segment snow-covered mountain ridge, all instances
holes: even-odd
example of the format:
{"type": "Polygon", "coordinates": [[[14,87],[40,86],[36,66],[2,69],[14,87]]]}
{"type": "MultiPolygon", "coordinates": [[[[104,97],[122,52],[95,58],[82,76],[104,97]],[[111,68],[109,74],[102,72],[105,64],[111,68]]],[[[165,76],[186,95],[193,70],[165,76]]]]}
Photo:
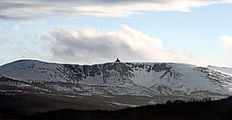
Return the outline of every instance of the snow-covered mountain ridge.
{"type": "Polygon", "coordinates": [[[222,67],[220,67],[209,65],[210,66],[206,66],[209,68],[220,72],[225,74],[230,75],[232,76],[232,68],[222,67]]]}
{"type": "Polygon", "coordinates": [[[44,91],[52,91],[82,95],[89,95],[112,96],[119,95],[142,96],[152,97],[159,96],[181,96],[195,98],[223,98],[232,95],[232,76],[220,72],[206,67],[200,67],[186,64],[166,63],[145,63],[115,62],[91,65],[57,64],[53,63],[49,63],[33,60],[20,60],[4,65],[0,67],[0,75],[8,79],[4,81],[0,78],[0,85],[14,86],[21,88],[25,88],[29,87],[32,89],[44,91]]]}

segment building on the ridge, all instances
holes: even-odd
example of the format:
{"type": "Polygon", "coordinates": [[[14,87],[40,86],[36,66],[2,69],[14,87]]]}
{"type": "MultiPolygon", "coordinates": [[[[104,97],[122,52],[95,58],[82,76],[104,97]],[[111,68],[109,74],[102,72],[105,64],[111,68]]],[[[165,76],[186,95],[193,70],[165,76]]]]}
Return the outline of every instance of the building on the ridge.
{"type": "Polygon", "coordinates": [[[117,58],[118,59],[114,62],[118,62],[119,64],[120,60],[117,58]]]}

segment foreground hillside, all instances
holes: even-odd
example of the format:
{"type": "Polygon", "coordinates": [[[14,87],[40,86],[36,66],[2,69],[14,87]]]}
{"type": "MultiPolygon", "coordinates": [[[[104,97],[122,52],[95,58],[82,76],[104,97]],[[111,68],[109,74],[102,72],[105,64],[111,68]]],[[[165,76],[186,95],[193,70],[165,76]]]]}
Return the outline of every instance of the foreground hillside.
{"type": "MultiPolygon", "coordinates": [[[[11,119],[15,118],[16,119],[34,119],[32,120],[41,119],[57,119],[55,120],[62,119],[76,119],[80,120],[93,119],[101,119],[99,120],[107,119],[105,120],[114,119],[210,119],[208,120],[217,119],[219,120],[224,119],[232,119],[231,108],[232,110],[232,99],[231,97],[226,99],[216,101],[212,101],[206,100],[200,101],[184,102],[180,100],[172,102],[168,102],[165,104],[160,104],[140,107],[130,108],[113,111],[105,110],[88,110],[82,111],[84,110],[65,109],[54,111],[43,113],[37,113],[33,115],[18,115],[16,116],[12,115],[7,118],[11,119]]],[[[5,110],[5,114],[8,113],[8,116],[12,113],[8,111],[6,112],[5,110]]]]}

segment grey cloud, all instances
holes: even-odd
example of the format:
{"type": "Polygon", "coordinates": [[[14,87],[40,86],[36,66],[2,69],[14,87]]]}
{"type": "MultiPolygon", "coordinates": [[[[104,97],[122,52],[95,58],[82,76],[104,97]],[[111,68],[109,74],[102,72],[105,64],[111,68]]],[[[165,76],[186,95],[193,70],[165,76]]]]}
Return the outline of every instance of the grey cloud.
{"type": "MultiPolygon", "coordinates": [[[[8,51],[1,53],[0,56],[4,56],[9,60],[26,58],[29,59],[36,59],[54,62],[68,63],[89,64],[105,62],[113,61],[117,58],[119,58],[123,61],[134,61],[165,62],[177,62],[194,64],[201,65],[207,65],[213,62],[207,58],[194,55],[188,48],[181,52],[170,50],[164,47],[161,40],[157,38],[151,37],[129,27],[125,25],[122,25],[119,31],[112,31],[102,35],[100,31],[93,29],[83,29],[78,31],[69,29],[62,28],[58,28],[49,32],[49,34],[43,35],[32,41],[22,42],[15,43],[15,41],[10,40],[6,37],[0,37],[0,49],[3,50],[7,49],[8,51]],[[29,46],[23,44],[29,44],[29,46]]],[[[223,37],[229,42],[228,37],[223,37]]],[[[230,43],[225,45],[231,45],[230,43]]]]}
{"type": "Polygon", "coordinates": [[[49,34],[41,36],[41,40],[43,41],[45,50],[50,54],[50,61],[60,62],[67,63],[72,63],[91,64],[96,63],[113,61],[114,59],[119,58],[125,61],[147,61],[151,62],[154,61],[179,62],[203,65],[211,63],[211,62],[208,58],[204,58],[193,55],[190,50],[184,51],[185,53],[174,51],[169,50],[163,47],[162,41],[156,38],[150,37],[140,32],[130,28],[128,26],[122,25],[119,31],[113,32],[109,32],[104,35],[98,31],[93,29],[88,29],[76,31],[68,29],[60,28],[50,32],[49,34]]]}
{"type": "MultiPolygon", "coordinates": [[[[137,51],[131,49],[126,43],[122,42],[114,42],[116,41],[120,41],[116,38],[110,37],[106,35],[102,35],[93,37],[85,36],[81,36],[77,38],[64,31],[53,31],[49,36],[45,36],[41,39],[45,40],[49,44],[48,47],[49,52],[52,54],[53,59],[55,59],[58,61],[64,61],[74,63],[92,63],[109,61],[113,60],[118,57],[125,60],[144,60],[145,58],[137,51]]],[[[81,35],[80,32],[79,35],[81,35]]]]}
{"type": "Polygon", "coordinates": [[[121,16],[137,10],[156,10],[163,11],[161,10],[169,11],[173,10],[180,11],[185,11],[192,7],[213,2],[230,2],[230,0],[188,0],[190,1],[182,0],[0,0],[0,19],[16,21],[25,21],[38,20],[53,16],[66,16],[70,17],[81,16],[121,16]],[[184,6],[175,6],[175,3],[181,3],[185,2],[184,6]]]}

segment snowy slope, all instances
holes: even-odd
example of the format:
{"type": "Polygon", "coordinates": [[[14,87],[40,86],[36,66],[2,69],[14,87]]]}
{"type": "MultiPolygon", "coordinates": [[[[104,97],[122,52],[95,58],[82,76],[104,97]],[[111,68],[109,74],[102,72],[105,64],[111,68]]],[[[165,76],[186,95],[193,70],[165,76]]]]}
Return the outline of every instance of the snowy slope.
{"type": "Polygon", "coordinates": [[[227,74],[232,76],[232,68],[222,67],[212,66],[211,65],[207,66],[208,68],[218,71],[222,73],[227,74]]]}
{"type": "MultiPolygon", "coordinates": [[[[158,96],[186,96],[194,98],[205,98],[209,97],[214,98],[223,98],[232,95],[232,77],[228,75],[212,69],[185,64],[165,63],[114,63],[116,62],[92,65],[81,65],[61,64],[49,63],[32,60],[20,60],[4,65],[0,67],[0,75],[10,79],[16,80],[25,84],[50,91],[54,91],[68,93],[84,95],[94,95],[107,96],[120,95],[143,96],[153,97],[158,96]]],[[[1,80],[0,84],[5,84],[1,80]]],[[[7,85],[9,86],[9,81],[7,85]]]]}
{"type": "Polygon", "coordinates": [[[38,82],[55,81],[64,81],[67,79],[65,75],[62,70],[62,66],[58,64],[48,63],[38,61],[24,60],[20,60],[15,62],[1,66],[0,70],[0,74],[4,75],[6,77],[10,78],[24,81],[29,82],[38,82]]]}

